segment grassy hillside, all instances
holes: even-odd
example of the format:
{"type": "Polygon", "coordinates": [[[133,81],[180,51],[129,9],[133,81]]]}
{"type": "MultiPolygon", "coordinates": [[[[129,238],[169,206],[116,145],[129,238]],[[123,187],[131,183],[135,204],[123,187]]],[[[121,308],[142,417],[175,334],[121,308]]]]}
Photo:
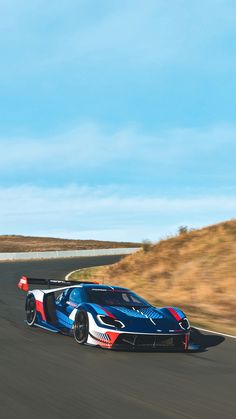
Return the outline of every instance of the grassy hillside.
{"type": "Polygon", "coordinates": [[[33,237],[12,235],[2,235],[0,238],[0,252],[20,252],[43,251],[66,250],[100,249],[110,248],[129,247],[139,247],[141,244],[135,243],[102,241],[90,240],[72,240],[55,238],[43,237],[33,237]]]}
{"type": "Polygon", "coordinates": [[[146,246],[146,251],[142,250],[123,259],[118,263],[108,267],[98,268],[94,271],[97,278],[109,283],[129,287],[156,305],[170,305],[178,306],[184,309],[194,323],[210,327],[216,330],[223,330],[236,334],[236,221],[230,221],[198,230],[182,233],[177,236],[160,242],[152,246],[146,246]]]}

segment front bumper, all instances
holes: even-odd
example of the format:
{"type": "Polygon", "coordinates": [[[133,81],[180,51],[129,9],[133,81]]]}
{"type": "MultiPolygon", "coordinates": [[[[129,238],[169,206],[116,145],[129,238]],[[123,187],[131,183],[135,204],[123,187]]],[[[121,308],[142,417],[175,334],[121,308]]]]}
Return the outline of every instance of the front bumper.
{"type": "Polygon", "coordinates": [[[161,334],[154,335],[152,334],[145,334],[121,333],[117,338],[111,348],[112,349],[116,349],[123,348],[121,349],[146,350],[163,351],[168,350],[172,350],[176,351],[181,350],[186,350],[188,343],[188,334],[175,335],[165,334],[167,335],[161,334]]]}
{"type": "Polygon", "coordinates": [[[188,346],[189,338],[189,333],[168,334],[161,333],[163,334],[131,333],[116,332],[111,331],[107,331],[104,333],[89,333],[91,341],[87,343],[89,343],[101,346],[103,348],[112,349],[119,350],[117,349],[128,350],[141,350],[164,351],[180,351],[187,350],[188,346]]]}
{"type": "Polygon", "coordinates": [[[190,330],[186,330],[155,332],[149,331],[143,332],[139,332],[135,330],[127,331],[102,327],[98,326],[94,320],[92,315],[89,312],[89,321],[90,327],[87,344],[109,349],[136,350],[173,351],[182,351],[188,349],[190,330]]]}

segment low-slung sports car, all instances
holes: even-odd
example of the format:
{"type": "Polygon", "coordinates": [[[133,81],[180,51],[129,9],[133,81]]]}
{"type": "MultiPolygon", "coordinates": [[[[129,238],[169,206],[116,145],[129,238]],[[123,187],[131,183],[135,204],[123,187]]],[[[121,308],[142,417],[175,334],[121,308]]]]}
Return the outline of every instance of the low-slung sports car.
{"type": "Polygon", "coordinates": [[[37,326],[58,333],[74,336],[77,343],[98,346],[111,349],[128,349],[179,350],[186,351],[189,345],[190,325],[186,316],[180,309],[173,307],[156,308],[128,289],[120,287],[88,282],[62,281],[49,279],[28,278],[23,275],[18,284],[19,289],[27,292],[25,304],[26,321],[29,326],[37,326]],[[29,290],[31,284],[47,285],[48,289],[37,289],[29,290]]]}

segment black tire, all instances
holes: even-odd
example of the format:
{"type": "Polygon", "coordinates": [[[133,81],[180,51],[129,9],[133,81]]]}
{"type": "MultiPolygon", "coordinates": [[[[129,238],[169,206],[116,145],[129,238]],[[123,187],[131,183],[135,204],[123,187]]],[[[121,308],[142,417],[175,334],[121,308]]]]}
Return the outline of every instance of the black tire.
{"type": "Polygon", "coordinates": [[[73,330],[74,339],[75,339],[77,343],[82,344],[86,343],[88,337],[89,329],[89,322],[87,313],[85,310],[81,309],[82,310],[78,310],[76,315],[75,318],[73,330]]]}
{"type": "Polygon", "coordinates": [[[35,323],[36,317],[36,303],[35,298],[33,294],[29,294],[26,299],[25,307],[26,315],[26,321],[28,325],[28,326],[33,327],[35,323]]]}

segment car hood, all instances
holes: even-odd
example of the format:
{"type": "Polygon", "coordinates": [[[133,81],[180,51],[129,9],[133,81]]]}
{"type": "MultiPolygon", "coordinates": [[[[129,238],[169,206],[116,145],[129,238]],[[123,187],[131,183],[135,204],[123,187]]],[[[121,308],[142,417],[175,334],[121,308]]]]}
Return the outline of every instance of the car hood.
{"type": "Polygon", "coordinates": [[[123,331],[142,333],[160,333],[164,332],[169,333],[177,332],[178,333],[183,331],[180,327],[178,322],[170,315],[170,316],[161,310],[154,307],[131,308],[118,306],[105,306],[105,310],[113,315],[117,319],[123,322],[125,326],[122,330],[123,331]]]}

